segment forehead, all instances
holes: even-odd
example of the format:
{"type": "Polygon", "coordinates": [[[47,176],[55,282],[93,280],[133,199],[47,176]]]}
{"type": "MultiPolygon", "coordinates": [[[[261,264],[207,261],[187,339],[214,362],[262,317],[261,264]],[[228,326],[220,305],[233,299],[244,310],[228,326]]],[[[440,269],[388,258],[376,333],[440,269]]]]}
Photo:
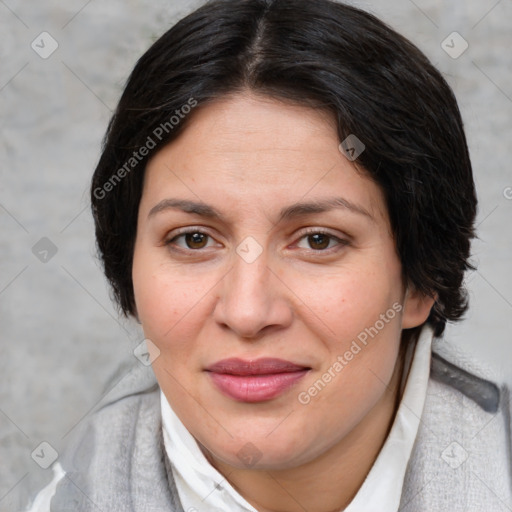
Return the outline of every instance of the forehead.
{"type": "Polygon", "coordinates": [[[380,187],[340,152],[337,128],[333,115],[308,107],[293,105],[269,98],[245,93],[224,98],[198,108],[192,115],[186,127],[179,137],[157,152],[147,165],[143,198],[150,196],[152,202],[163,199],[170,193],[205,202],[218,204],[220,208],[244,204],[246,209],[258,205],[273,210],[287,203],[341,195],[377,216],[387,217],[380,187]]]}

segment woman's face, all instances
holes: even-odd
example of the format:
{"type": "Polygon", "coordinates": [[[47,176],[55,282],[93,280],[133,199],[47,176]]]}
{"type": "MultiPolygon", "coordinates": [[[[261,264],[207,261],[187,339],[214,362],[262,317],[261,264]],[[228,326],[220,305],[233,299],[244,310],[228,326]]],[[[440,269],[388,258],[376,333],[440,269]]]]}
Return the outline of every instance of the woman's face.
{"type": "Polygon", "coordinates": [[[355,169],[354,164],[340,151],[335,124],[325,113],[248,94],[236,95],[197,109],[187,129],[173,142],[159,151],[148,163],[140,206],[133,264],[133,280],[137,311],[146,336],[161,352],[152,364],[159,384],[181,421],[214,458],[236,467],[285,469],[312,461],[349,438],[380,403],[393,376],[402,330],[421,324],[427,317],[432,302],[406,291],[401,280],[401,265],[395,250],[383,194],[376,184],[355,169]]]}

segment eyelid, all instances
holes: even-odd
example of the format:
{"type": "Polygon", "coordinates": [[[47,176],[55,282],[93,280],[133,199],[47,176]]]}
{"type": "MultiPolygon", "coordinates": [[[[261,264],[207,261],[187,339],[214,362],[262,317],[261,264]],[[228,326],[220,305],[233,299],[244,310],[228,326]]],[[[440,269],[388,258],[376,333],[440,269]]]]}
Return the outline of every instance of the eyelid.
{"type": "MultiPolygon", "coordinates": [[[[192,233],[199,233],[204,235],[215,241],[217,241],[215,237],[205,228],[200,226],[187,226],[187,227],[175,229],[165,237],[164,242],[164,246],[170,246],[175,239],[181,236],[192,233]]],[[[177,246],[177,250],[198,252],[202,249],[192,249],[184,248],[177,246]]]]}
{"type": "Polygon", "coordinates": [[[315,227],[307,227],[297,233],[301,236],[320,233],[321,234],[325,234],[334,238],[342,239],[340,238],[343,237],[347,239],[351,238],[346,234],[334,234],[329,228],[315,227]]]}
{"type": "Polygon", "coordinates": [[[201,226],[186,226],[186,227],[174,229],[167,236],[167,238],[171,239],[183,234],[194,233],[201,233],[206,235],[211,236],[207,229],[201,226]]]}
{"type": "Polygon", "coordinates": [[[339,235],[331,233],[327,228],[308,228],[297,234],[296,239],[292,247],[297,245],[301,241],[308,236],[316,234],[322,234],[337,242],[335,246],[324,249],[299,248],[297,249],[305,251],[308,253],[318,255],[328,255],[350,245],[350,237],[346,235],[339,236],[339,235]]]}
{"type": "Polygon", "coordinates": [[[296,236],[300,239],[304,237],[309,235],[320,234],[326,235],[337,240],[341,242],[349,243],[351,241],[351,237],[346,234],[338,234],[332,233],[329,229],[325,228],[318,227],[314,228],[310,227],[311,228],[306,228],[298,233],[296,236]]]}

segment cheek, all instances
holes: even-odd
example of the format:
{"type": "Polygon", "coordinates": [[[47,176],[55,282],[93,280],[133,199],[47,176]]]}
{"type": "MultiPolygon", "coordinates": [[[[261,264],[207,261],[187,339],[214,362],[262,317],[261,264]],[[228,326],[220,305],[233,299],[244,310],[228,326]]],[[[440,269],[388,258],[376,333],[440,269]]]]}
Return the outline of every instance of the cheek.
{"type": "Polygon", "coordinates": [[[143,326],[146,337],[152,340],[161,350],[165,349],[166,340],[174,339],[178,340],[182,338],[180,331],[184,329],[189,329],[193,315],[200,311],[200,302],[205,293],[205,286],[204,281],[181,276],[164,261],[158,253],[162,252],[135,246],[132,275],[135,300],[138,316],[143,326]]]}
{"type": "Polygon", "coordinates": [[[402,297],[399,265],[390,268],[390,272],[374,270],[375,266],[370,265],[359,269],[352,268],[346,273],[341,273],[335,278],[324,280],[323,286],[303,283],[304,303],[317,315],[310,315],[311,322],[309,327],[323,343],[324,354],[321,368],[317,375],[323,381],[327,383],[328,391],[319,393],[313,401],[321,408],[326,405],[325,400],[340,400],[347,404],[352,404],[355,410],[363,404],[370,406],[381,395],[393,372],[400,344],[402,297]]]}
{"type": "Polygon", "coordinates": [[[164,272],[149,274],[142,282],[134,283],[134,290],[139,318],[148,337],[153,337],[156,344],[166,345],[173,340],[172,344],[180,346],[178,341],[191,336],[184,334],[193,330],[198,321],[198,316],[203,315],[206,300],[204,287],[199,283],[181,279],[173,275],[172,279],[164,272]]]}
{"type": "MultiPolygon", "coordinates": [[[[366,328],[371,326],[396,303],[400,304],[402,300],[399,269],[388,272],[374,269],[369,265],[361,268],[347,268],[333,276],[326,276],[322,279],[303,279],[299,287],[301,293],[300,297],[307,308],[314,312],[329,338],[335,340],[347,340],[355,337],[366,328]]],[[[393,319],[397,316],[392,310],[393,319]]]]}
{"type": "Polygon", "coordinates": [[[307,416],[317,418],[319,421],[302,425],[305,435],[308,428],[311,435],[318,435],[317,429],[321,427],[326,445],[334,438],[347,433],[362,420],[382,397],[391,382],[399,350],[401,326],[400,298],[400,281],[396,287],[388,277],[364,273],[345,279],[339,279],[324,288],[323,298],[326,302],[319,301],[318,292],[312,287],[309,298],[311,310],[318,311],[321,322],[316,321],[316,335],[323,340],[322,365],[308,381],[298,389],[296,400],[300,411],[307,416]]]}

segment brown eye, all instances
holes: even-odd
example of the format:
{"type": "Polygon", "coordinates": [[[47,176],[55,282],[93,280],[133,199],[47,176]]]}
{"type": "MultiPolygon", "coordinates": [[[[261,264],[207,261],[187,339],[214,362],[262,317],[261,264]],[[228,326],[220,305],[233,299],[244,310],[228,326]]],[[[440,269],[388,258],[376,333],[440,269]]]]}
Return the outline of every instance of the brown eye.
{"type": "Polygon", "coordinates": [[[316,250],[321,250],[326,249],[329,245],[330,241],[332,237],[323,233],[314,233],[316,234],[308,235],[307,237],[310,248],[316,250]]]}
{"type": "Polygon", "coordinates": [[[188,248],[193,249],[200,249],[205,247],[209,236],[203,233],[196,232],[191,233],[187,233],[183,236],[185,236],[185,242],[188,248]]]}
{"type": "Polygon", "coordinates": [[[166,242],[166,245],[171,246],[176,246],[182,249],[194,250],[198,250],[212,246],[214,240],[206,233],[199,231],[194,231],[190,231],[181,233],[175,236],[171,239],[166,242]]]}
{"type": "Polygon", "coordinates": [[[348,240],[342,239],[327,232],[319,231],[311,231],[303,234],[298,242],[297,246],[302,249],[306,249],[311,251],[324,252],[330,252],[330,250],[342,249],[345,246],[349,245],[348,240]]]}

